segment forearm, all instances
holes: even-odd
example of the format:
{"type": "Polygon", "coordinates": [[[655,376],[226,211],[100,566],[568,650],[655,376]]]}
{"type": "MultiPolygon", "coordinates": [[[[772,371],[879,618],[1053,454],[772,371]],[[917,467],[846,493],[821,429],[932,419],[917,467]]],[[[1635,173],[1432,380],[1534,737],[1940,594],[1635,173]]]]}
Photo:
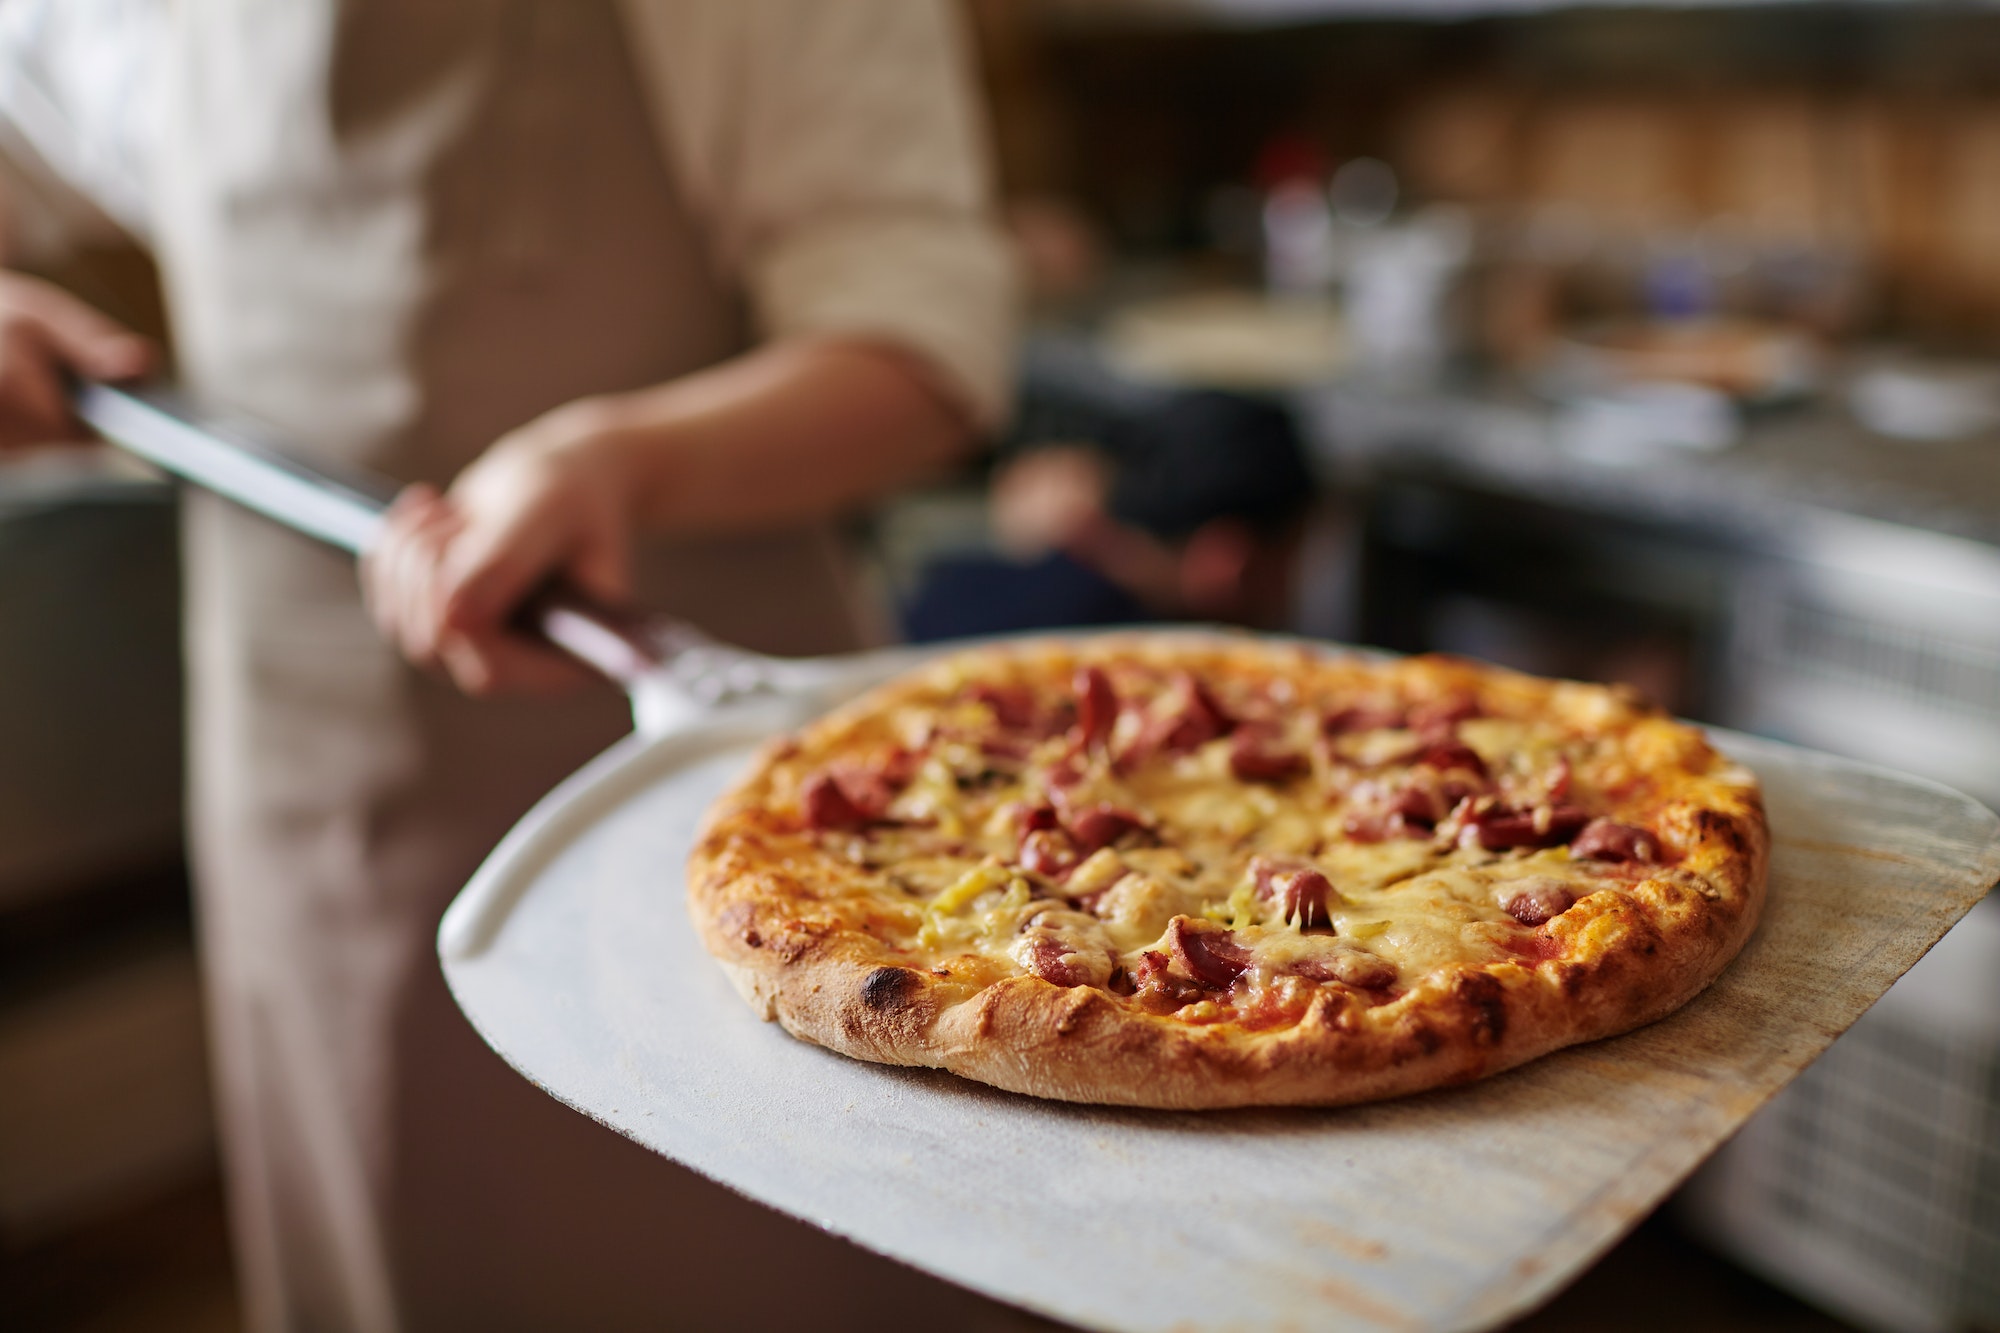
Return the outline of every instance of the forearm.
{"type": "Polygon", "coordinates": [[[364,567],[364,579],[376,619],[414,661],[442,664],[470,692],[551,686],[566,674],[507,633],[508,616],[532,590],[558,573],[594,595],[614,602],[630,595],[629,537],[637,530],[686,535],[744,530],[823,515],[922,476],[967,447],[971,429],[913,359],[882,345],[856,340],[786,340],[655,388],[576,401],[532,421],[499,441],[455,479],[447,495],[414,486],[398,501],[364,567]]]}
{"type": "Polygon", "coordinates": [[[602,413],[601,440],[629,488],[634,523],[640,530],[691,534],[743,530],[831,513],[935,472],[969,448],[972,433],[963,414],[938,391],[913,357],[882,344],[847,338],[781,340],[662,386],[593,401],[589,410],[602,413]]]}

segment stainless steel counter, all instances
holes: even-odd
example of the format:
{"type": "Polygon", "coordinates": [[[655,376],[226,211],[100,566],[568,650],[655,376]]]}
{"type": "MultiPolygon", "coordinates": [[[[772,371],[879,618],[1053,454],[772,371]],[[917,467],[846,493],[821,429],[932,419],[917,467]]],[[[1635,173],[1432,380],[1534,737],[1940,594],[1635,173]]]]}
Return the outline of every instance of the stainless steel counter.
{"type": "MultiPolygon", "coordinates": [[[[1635,601],[1656,598],[1678,570],[1700,591],[1677,609],[1695,625],[1708,685],[1694,695],[1708,719],[1929,775],[2000,804],[2000,439],[1908,445],[1868,434],[1834,407],[1790,408],[1752,417],[1739,445],[1713,453],[1666,449],[1615,461],[1569,448],[1556,410],[1527,398],[1462,394],[1400,395],[1344,384],[1302,394],[1300,408],[1328,477],[1352,490],[1377,518],[1410,491],[1456,497],[1444,523],[1459,546],[1457,567],[1489,555],[1497,566],[1539,541],[1537,575],[1603,586],[1626,578],[1635,601]],[[1650,541],[1655,574],[1614,572],[1620,549],[1650,541]],[[1515,505],[1466,537],[1466,516],[1515,505]],[[1551,560],[1544,538],[1559,527],[1560,552],[1551,560]]],[[[1383,563],[1394,564],[1426,544],[1420,533],[1383,563]]]]}
{"type": "Polygon", "coordinates": [[[1866,432],[1836,405],[1773,408],[1751,413],[1740,444],[1714,453],[1665,448],[1617,462],[1582,456],[1564,445],[1558,415],[1549,405],[1520,394],[1454,392],[1398,394],[1353,383],[1308,390],[1297,399],[1322,462],[1333,475],[1351,480],[1417,472],[1504,494],[1650,522],[1681,524],[1758,548],[1783,535],[1788,525],[1834,515],[1863,518],[2000,546],[2000,437],[1945,444],[1902,443],[1866,432]]]}

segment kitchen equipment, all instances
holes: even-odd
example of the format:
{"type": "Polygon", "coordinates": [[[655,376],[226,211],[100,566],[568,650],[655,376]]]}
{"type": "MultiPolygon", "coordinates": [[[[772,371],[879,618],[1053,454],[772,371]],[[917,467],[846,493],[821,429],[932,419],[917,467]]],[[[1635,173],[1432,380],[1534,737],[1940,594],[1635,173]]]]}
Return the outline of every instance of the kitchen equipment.
{"type": "Polygon", "coordinates": [[[126,877],[153,875],[179,864],[182,820],[179,609],[174,506],[170,490],[153,479],[117,474],[95,451],[51,451],[29,462],[10,458],[0,473],[0,771],[0,911],[56,901],[126,877]],[[118,763],[103,762],[115,744],[118,763]]]}
{"type": "Polygon", "coordinates": [[[1331,304],[1317,297],[1220,290],[1157,298],[1128,305],[1109,316],[1100,342],[1106,359],[1121,374],[1143,384],[1258,393],[1280,392],[1330,380],[1340,372],[1347,361],[1347,339],[1341,319],[1331,304]]]}
{"type": "Polygon", "coordinates": [[[1861,1326],[1889,1333],[1944,1333],[2000,1327],[2000,898],[1987,897],[1817,1062],[1761,1112],[1699,1172],[1680,1198],[1681,1215],[1706,1241],[1777,1283],[1861,1326]]]}
{"type": "MultiPolygon", "coordinates": [[[[1918,1333],[2000,1327],[2000,897],[1989,897],[1701,1172],[1683,1197],[1684,1215],[1703,1238],[1753,1269],[1863,1327],[1918,1333]]],[[[1780,548],[1737,579],[1726,638],[1725,716],[1770,734],[1928,773],[2000,805],[2000,557],[1986,544],[1845,516],[1788,525],[1780,548]]]]}
{"type": "Polygon", "coordinates": [[[1545,389],[1560,400],[1645,384],[1699,385],[1742,403],[1773,403],[1797,400],[1810,392],[1819,379],[1821,353],[1808,334],[1790,325],[1739,319],[1701,318],[1613,324],[1583,331],[1557,342],[1542,373],[1545,389]]]}
{"type": "MultiPolygon", "coordinates": [[[[773,732],[910,660],[897,653],[818,663],[780,663],[684,638],[661,648],[603,615],[557,608],[536,612],[546,633],[628,681],[642,728],[562,784],[508,835],[445,915],[439,948],[453,993],[489,1043],[526,1076],[574,1108],[749,1195],[905,1262],[1057,1318],[1109,1329],[1272,1327],[1472,1329],[1491,1326],[1544,1300],[1619,1236],[1871,1004],[2000,876],[2000,818],[1946,787],[1748,737],[1719,738],[1764,777],[1776,840],[1770,905],[1758,936],[1709,992],[1664,1022],[1464,1088],[1349,1110],[1164,1113],[1039,1102],[930,1071],[880,1068],[829,1054],[755,1021],[699,946],[681,908],[680,871],[703,809],[773,732]],[[722,666],[710,673],[678,665],[701,652],[722,666]]],[[[100,428],[281,517],[299,507],[300,472],[273,487],[219,474],[206,437],[159,402],[93,391],[82,408],[100,428]]],[[[365,543],[369,500],[350,495],[326,528],[365,543]]]]}

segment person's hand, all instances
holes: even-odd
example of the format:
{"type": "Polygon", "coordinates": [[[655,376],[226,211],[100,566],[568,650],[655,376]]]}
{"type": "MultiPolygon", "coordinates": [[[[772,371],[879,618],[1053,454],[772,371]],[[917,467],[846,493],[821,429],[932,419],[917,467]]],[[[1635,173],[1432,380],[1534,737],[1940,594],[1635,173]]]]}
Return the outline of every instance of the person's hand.
{"type": "Polygon", "coordinates": [[[81,439],[89,437],[71,410],[64,380],[65,372],[106,380],[121,380],[143,375],[156,358],[152,344],[54,285],[17,274],[0,272],[0,451],[38,444],[81,439]]]}
{"type": "Polygon", "coordinates": [[[376,622],[413,663],[441,668],[468,694],[553,692],[585,680],[589,674],[567,657],[511,631],[507,622],[523,600],[553,577],[562,576],[596,598],[615,602],[629,597],[633,495],[624,460],[629,442],[611,407],[586,399],[553,411],[504,437],[461,473],[444,496],[424,484],[408,487],[390,508],[382,535],[362,562],[364,591],[376,622]]]}
{"type": "Polygon", "coordinates": [[[1030,559],[1071,546],[1107,521],[1106,499],[1109,489],[1109,466],[1093,451],[1084,447],[1058,445],[1040,448],[1022,455],[1004,467],[994,479],[991,496],[991,514],[995,535],[1003,550],[1019,559],[1030,559]]]}
{"type": "Polygon", "coordinates": [[[637,530],[686,536],[755,531],[822,517],[932,471],[962,450],[970,438],[969,421],[907,354],[865,338],[802,336],[777,340],[713,366],[654,386],[568,404],[505,436],[455,480],[446,496],[415,487],[396,503],[374,552],[363,563],[364,588],[378,623],[414,662],[443,667],[460,686],[473,693],[543,690],[583,678],[582,668],[507,631],[507,620],[524,599],[557,574],[607,602],[629,597],[631,535],[637,530]]]}

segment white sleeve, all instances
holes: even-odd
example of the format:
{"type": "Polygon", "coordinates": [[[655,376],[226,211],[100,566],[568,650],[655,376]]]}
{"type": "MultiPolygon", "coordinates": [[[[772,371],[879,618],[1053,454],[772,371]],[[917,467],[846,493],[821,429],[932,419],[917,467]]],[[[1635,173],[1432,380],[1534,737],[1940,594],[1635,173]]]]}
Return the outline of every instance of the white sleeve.
{"type": "Polygon", "coordinates": [[[0,170],[10,248],[32,258],[60,252],[65,245],[121,229],[140,240],[149,236],[149,189],[154,138],[158,128],[159,55],[167,48],[163,0],[11,0],[0,8],[0,170]]]}
{"type": "Polygon", "coordinates": [[[955,8],[938,0],[624,0],[625,18],[664,144],[692,211],[707,225],[718,263],[743,282],[764,337],[843,331],[878,336],[918,354],[977,422],[990,426],[1003,417],[1009,397],[1016,297],[1012,255],[993,217],[983,126],[955,8]]]}

